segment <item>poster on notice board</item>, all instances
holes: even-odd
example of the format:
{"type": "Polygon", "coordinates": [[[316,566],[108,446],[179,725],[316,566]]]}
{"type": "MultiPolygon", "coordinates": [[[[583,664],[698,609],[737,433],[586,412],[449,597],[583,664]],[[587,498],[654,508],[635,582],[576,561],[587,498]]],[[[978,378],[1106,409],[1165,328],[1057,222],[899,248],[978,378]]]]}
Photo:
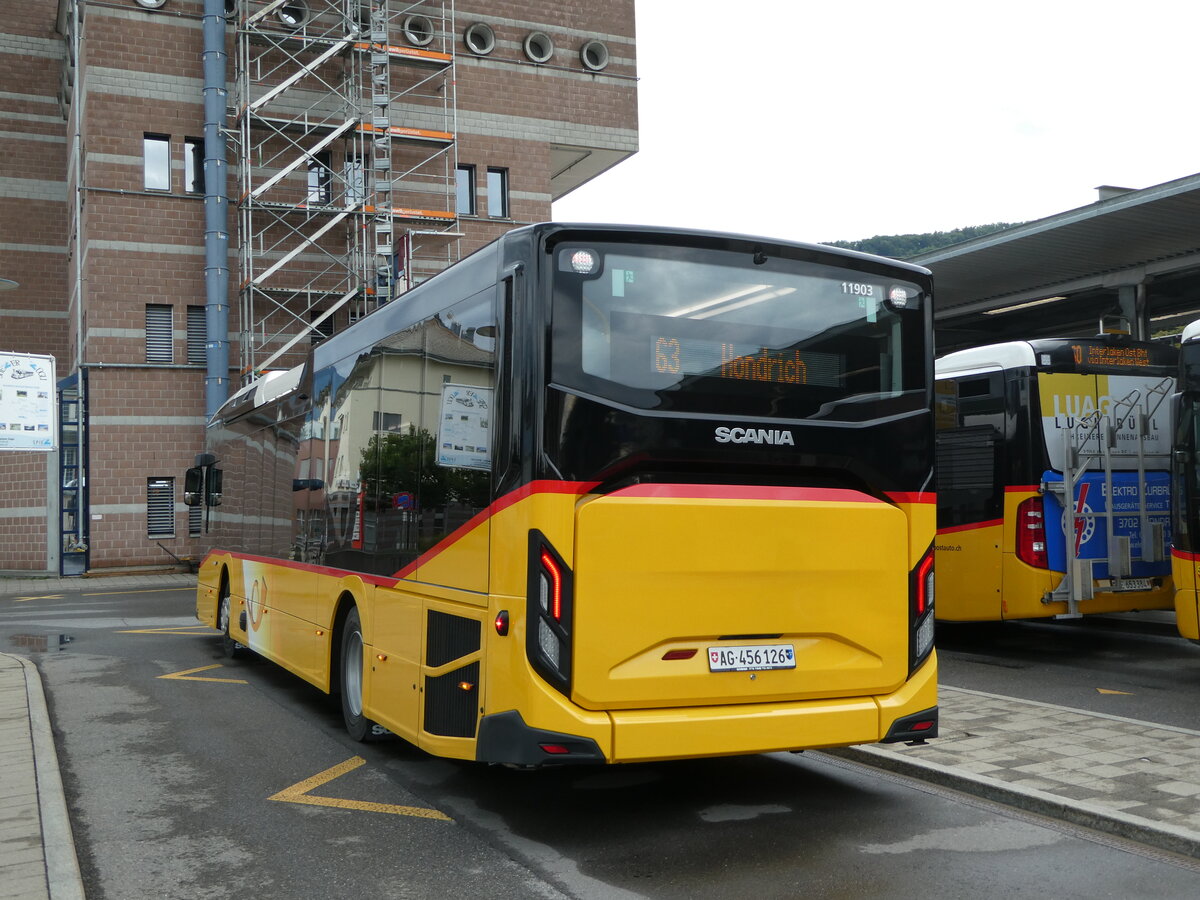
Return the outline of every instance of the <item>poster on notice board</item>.
{"type": "Polygon", "coordinates": [[[55,361],[53,357],[0,351],[0,450],[51,451],[57,447],[56,390],[55,361]]]}
{"type": "Polygon", "coordinates": [[[486,470],[490,468],[490,425],[492,398],[492,389],[487,387],[447,383],[443,386],[438,442],[437,465],[486,470]]]}

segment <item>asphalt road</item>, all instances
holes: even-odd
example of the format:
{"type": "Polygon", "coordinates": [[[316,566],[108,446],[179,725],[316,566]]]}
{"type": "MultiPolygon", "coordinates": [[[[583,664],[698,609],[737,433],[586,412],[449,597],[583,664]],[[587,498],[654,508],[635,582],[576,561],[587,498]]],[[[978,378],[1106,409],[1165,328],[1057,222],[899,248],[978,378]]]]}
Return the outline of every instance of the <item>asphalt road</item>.
{"type": "MultiPolygon", "coordinates": [[[[1200,897],[1200,869],[1178,860],[963,796],[810,753],[559,771],[521,772],[434,759],[395,739],[356,745],[343,733],[339,711],[321,693],[261,660],[231,661],[221,656],[214,633],[194,624],[192,591],[104,592],[92,589],[32,599],[0,598],[0,641],[35,658],[46,684],[87,891],[92,900],[152,898],[463,897],[532,898],[837,897],[1200,897]],[[70,634],[63,648],[30,652],[30,636],[70,634]]],[[[1005,673],[985,689],[999,693],[1050,689],[1033,653],[1007,646],[1007,638],[980,646],[949,641],[946,681],[1005,673]]],[[[1179,691],[1166,666],[1140,667],[1135,656],[1101,657],[1105,673],[1140,672],[1140,690],[1179,691]]],[[[1056,656],[1053,681],[1076,680],[1078,690],[1096,680],[1095,656],[1081,651],[1056,656]]]]}

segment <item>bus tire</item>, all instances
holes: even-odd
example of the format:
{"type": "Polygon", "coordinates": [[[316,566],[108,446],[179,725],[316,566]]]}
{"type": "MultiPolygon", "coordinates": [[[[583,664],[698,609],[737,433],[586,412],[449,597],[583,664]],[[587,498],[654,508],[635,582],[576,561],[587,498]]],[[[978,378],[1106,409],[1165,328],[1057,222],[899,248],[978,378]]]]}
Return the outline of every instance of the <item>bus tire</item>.
{"type": "Polygon", "coordinates": [[[360,617],[356,608],[351,608],[343,624],[340,645],[340,689],[341,704],[346,730],[354,741],[365,741],[372,730],[372,723],[363,715],[363,680],[364,668],[363,639],[360,617]]]}
{"type": "Polygon", "coordinates": [[[245,657],[247,647],[231,638],[229,631],[231,612],[231,594],[228,580],[223,577],[219,594],[217,627],[221,632],[221,642],[222,650],[225,656],[232,659],[245,657]]]}

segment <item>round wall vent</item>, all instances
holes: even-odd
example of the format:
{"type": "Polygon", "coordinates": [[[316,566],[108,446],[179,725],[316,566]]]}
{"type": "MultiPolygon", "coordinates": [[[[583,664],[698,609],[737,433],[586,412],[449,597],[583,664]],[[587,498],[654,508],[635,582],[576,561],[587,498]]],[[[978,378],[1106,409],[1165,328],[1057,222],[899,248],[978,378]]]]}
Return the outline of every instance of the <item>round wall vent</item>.
{"type": "Polygon", "coordinates": [[[165,4],[166,0],[135,0],[141,6],[148,9],[156,9],[161,7],[165,4]]]}
{"type": "Polygon", "coordinates": [[[474,23],[466,28],[463,35],[465,44],[469,50],[477,55],[489,55],[495,48],[496,42],[494,30],[488,25],[483,23],[474,23]]]}
{"type": "Polygon", "coordinates": [[[554,55],[554,44],[550,37],[543,32],[532,32],[524,38],[523,46],[524,52],[528,59],[536,63],[547,63],[554,55]]]}
{"type": "Polygon", "coordinates": [[[609,62],[609,52],[607,46],[599,40],[592,40],[584,43],[580,50],[580,59],[585,68],[592,71],[600,71],[606,68],[609,62]]]}
{"type": "Polygon", "coordinates": [[[301,27],[307,22],[310,16],[310,11],[306,0],[289,0],[278,9],[276,14],[278,19],[284,26],[294,29],[301,27]]]}
{"type": "Polygon", "coordinates": [[[403,32],[407,41],[414,46],[426,46],[432,43],[435,34],[433,22],[427,16],[414,14],[406,16],[403,22],[403,32]]]}

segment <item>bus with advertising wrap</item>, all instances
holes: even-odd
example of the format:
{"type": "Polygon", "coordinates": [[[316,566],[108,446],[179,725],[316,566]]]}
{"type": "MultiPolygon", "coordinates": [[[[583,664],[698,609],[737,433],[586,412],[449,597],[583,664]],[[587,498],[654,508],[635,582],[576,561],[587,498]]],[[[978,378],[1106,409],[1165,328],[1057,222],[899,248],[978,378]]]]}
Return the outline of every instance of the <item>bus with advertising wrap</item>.
{"type": "Polygon", "coordinates": [[[937,732],[936,659],[933,647],[933,470],[931,284],[923,268],[831,248],[711,233],[592,225],[544,224],[515,229],[312,349],[308,364],[262,377],[233,395],[209,422],[207,447],[187,476],[186,503],[200,504],[211,547],[200,567],[196,616],[217,629],[230,653],[248,648],[339,698],[347,728],[356,740],[384,728],[434,755],[518,766],[639,761],[741,754],[932,737],[937,732]]]}
{"type": "Polygon", "coordinates": [[[1171,608],[1173,601],[1170,555],[1170,397],[1174,389],[1177,353],[1170,345],[1136,341],[1121,333],[1087,338],[1053,338],[995,344],[951,353],[936,360],[935,410],[938,478],[936,563],[939,577],[938,619],[948,621],[994,621],[1171,608]]]}
{"type": "Polygon", "coordinates": [[[1176,620],[1180,635],[1193,641],[1200,641],[1200,332],[1200,320],[1187,325],[1181,336],[1177,391],[1173,413],[1175,427],[1172,460],[1173,489],[1172,566],[1174,580],[1176,620]]]}

